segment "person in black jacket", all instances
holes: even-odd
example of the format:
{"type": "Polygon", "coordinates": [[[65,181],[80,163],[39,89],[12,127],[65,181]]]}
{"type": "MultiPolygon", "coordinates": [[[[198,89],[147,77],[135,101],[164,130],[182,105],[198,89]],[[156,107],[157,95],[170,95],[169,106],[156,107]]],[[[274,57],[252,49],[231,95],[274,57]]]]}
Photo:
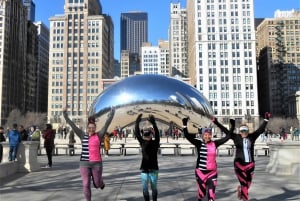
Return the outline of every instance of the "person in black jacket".
{"type": "MultiPolygon", "coordinates": [[[[264,132],[270,117],[270,113],[266,112],[265,114],[265,118],[263,122],[257,130],[252,133],[249,133],[249,129],[247,125],[240,125],[239,130],[239,134],[234,134],[236,133],[231,132],[231,138],[234,142],[236,150],[234,161],[234,165],[235,173],[238,179],[240,184],[237,188],[237,195],[238,199],[245,201],[249,200],[248,192],[251,185],[255,167],[254,152],[254,147],[256,139],[260,136],[260,134],[264,132]]],[[[216,120],[215,124],[224,132],[228,132],[228,130],[218,122],[216,120]]],[[[234,119],[230,119],[231,124],[234,124],[234,119]]]]}
{"type": "Polygon", "coordinates": [[[152,190],[152,197],[153,201],[157,201],[157,189],[158,169],[159,171],[157,156],[160,143],[160,138],[159,131],[157,127],[155,119],[151,114],[147,120],[152,124],[153,128],[147,128],[140,131],[139,124],[142,118],[142,114],[139,114],[136,120],[135,127],[135,131],[134,133],[136,138],[139,142],[142,149],[142,159],[140,168],[141,172],[141,177],[143,188],[143,195],[145,201],[149,201],[150,197],[148,188],[149,182],[152,190]],[[154,133],[154,141],[152,138],[154,133]]]}
{"type": "Polygon", "coordinates": [[[4,128],[2,127],[0,127],[0,164],[2,162],[3,152],[3,147],[1,143],[1,142],[5,142],[6,140],[6,139],[4,135],[4,128]]]}

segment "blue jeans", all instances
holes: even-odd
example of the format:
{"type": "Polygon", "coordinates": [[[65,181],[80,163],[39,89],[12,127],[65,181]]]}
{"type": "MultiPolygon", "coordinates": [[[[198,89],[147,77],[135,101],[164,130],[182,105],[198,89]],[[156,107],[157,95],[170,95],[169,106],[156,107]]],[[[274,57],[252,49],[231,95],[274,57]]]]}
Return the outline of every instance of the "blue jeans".
{"type": "Polygon", "coordinates": [[[15,161],[18,149],[18,145],[14,145],[16,146],[10,146],[9,155],[9,161],[15,161]]]}

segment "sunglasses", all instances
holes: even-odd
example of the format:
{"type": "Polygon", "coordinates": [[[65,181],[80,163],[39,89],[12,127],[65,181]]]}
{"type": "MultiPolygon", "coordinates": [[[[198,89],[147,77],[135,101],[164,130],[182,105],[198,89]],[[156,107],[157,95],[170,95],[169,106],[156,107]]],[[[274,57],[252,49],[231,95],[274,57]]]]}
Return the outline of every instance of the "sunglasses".
{"type": "Polygon", "coordinates": [[[248,130],[240,130],[241,133],[248,133],[248,130]]]}

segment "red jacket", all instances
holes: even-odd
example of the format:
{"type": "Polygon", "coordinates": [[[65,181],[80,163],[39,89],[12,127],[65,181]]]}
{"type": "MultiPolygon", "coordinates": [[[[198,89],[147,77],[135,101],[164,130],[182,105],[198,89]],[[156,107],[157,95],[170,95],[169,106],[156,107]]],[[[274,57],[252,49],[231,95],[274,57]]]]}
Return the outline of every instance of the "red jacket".
{"type": "Polygon", "coordinates": [[[54,145],[55,131],[52,129],[48,129],[46,130],[45,130],[43,134],[44,142],[44,147],[54,147],[54,145]]]}

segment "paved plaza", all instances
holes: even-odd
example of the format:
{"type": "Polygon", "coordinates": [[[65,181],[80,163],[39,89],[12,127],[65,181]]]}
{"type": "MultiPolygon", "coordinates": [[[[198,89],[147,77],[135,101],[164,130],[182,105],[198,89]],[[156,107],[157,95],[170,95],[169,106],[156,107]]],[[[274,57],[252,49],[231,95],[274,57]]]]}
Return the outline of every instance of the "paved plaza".
{"type": "MultiPolygon", "coordinates": [[[[9,178],[2,179],[0,183],[0,201],[24,201],[28,200],[33,201],[84,201],[79,170],[79,155],[72,156],[60,155],[53,157],[53,167],[50,169],[41,169],[41,171],[24,174],[19,173],[9,178]]],[[[114,155],[103,159],[104,167],[104,171],[103,175],[106,186],[104,190],[98,190],[92,187],[92,200],[113,201],[138,201],[143,200],[139,170],[141,155],[136,155],[118,156],[114,155]]],[[[157,200],[166,201],[196,201],[196,188],[194,171],[196,156],[159,156],[159,164],[160,168],[158,184],[159,195],[157,200]]],[[[258,156],[256,159],[256,171],[250,191],[250,201],[300,200],[300,178],[291,176],[277,176],[267,173],[265,170],[268,163],[269,157],[265,156],[258,156]]],[[[236,188],[238,183],[233,171],[233,158],[230,156],[220,156],[218,159],[218,184],[216,192],[217,200],[222,201],[232,201],[237,200],[236,195],[236,188]]],[[[42,167],[46,164],[46,155],[37,156],[42,167]]]]}

